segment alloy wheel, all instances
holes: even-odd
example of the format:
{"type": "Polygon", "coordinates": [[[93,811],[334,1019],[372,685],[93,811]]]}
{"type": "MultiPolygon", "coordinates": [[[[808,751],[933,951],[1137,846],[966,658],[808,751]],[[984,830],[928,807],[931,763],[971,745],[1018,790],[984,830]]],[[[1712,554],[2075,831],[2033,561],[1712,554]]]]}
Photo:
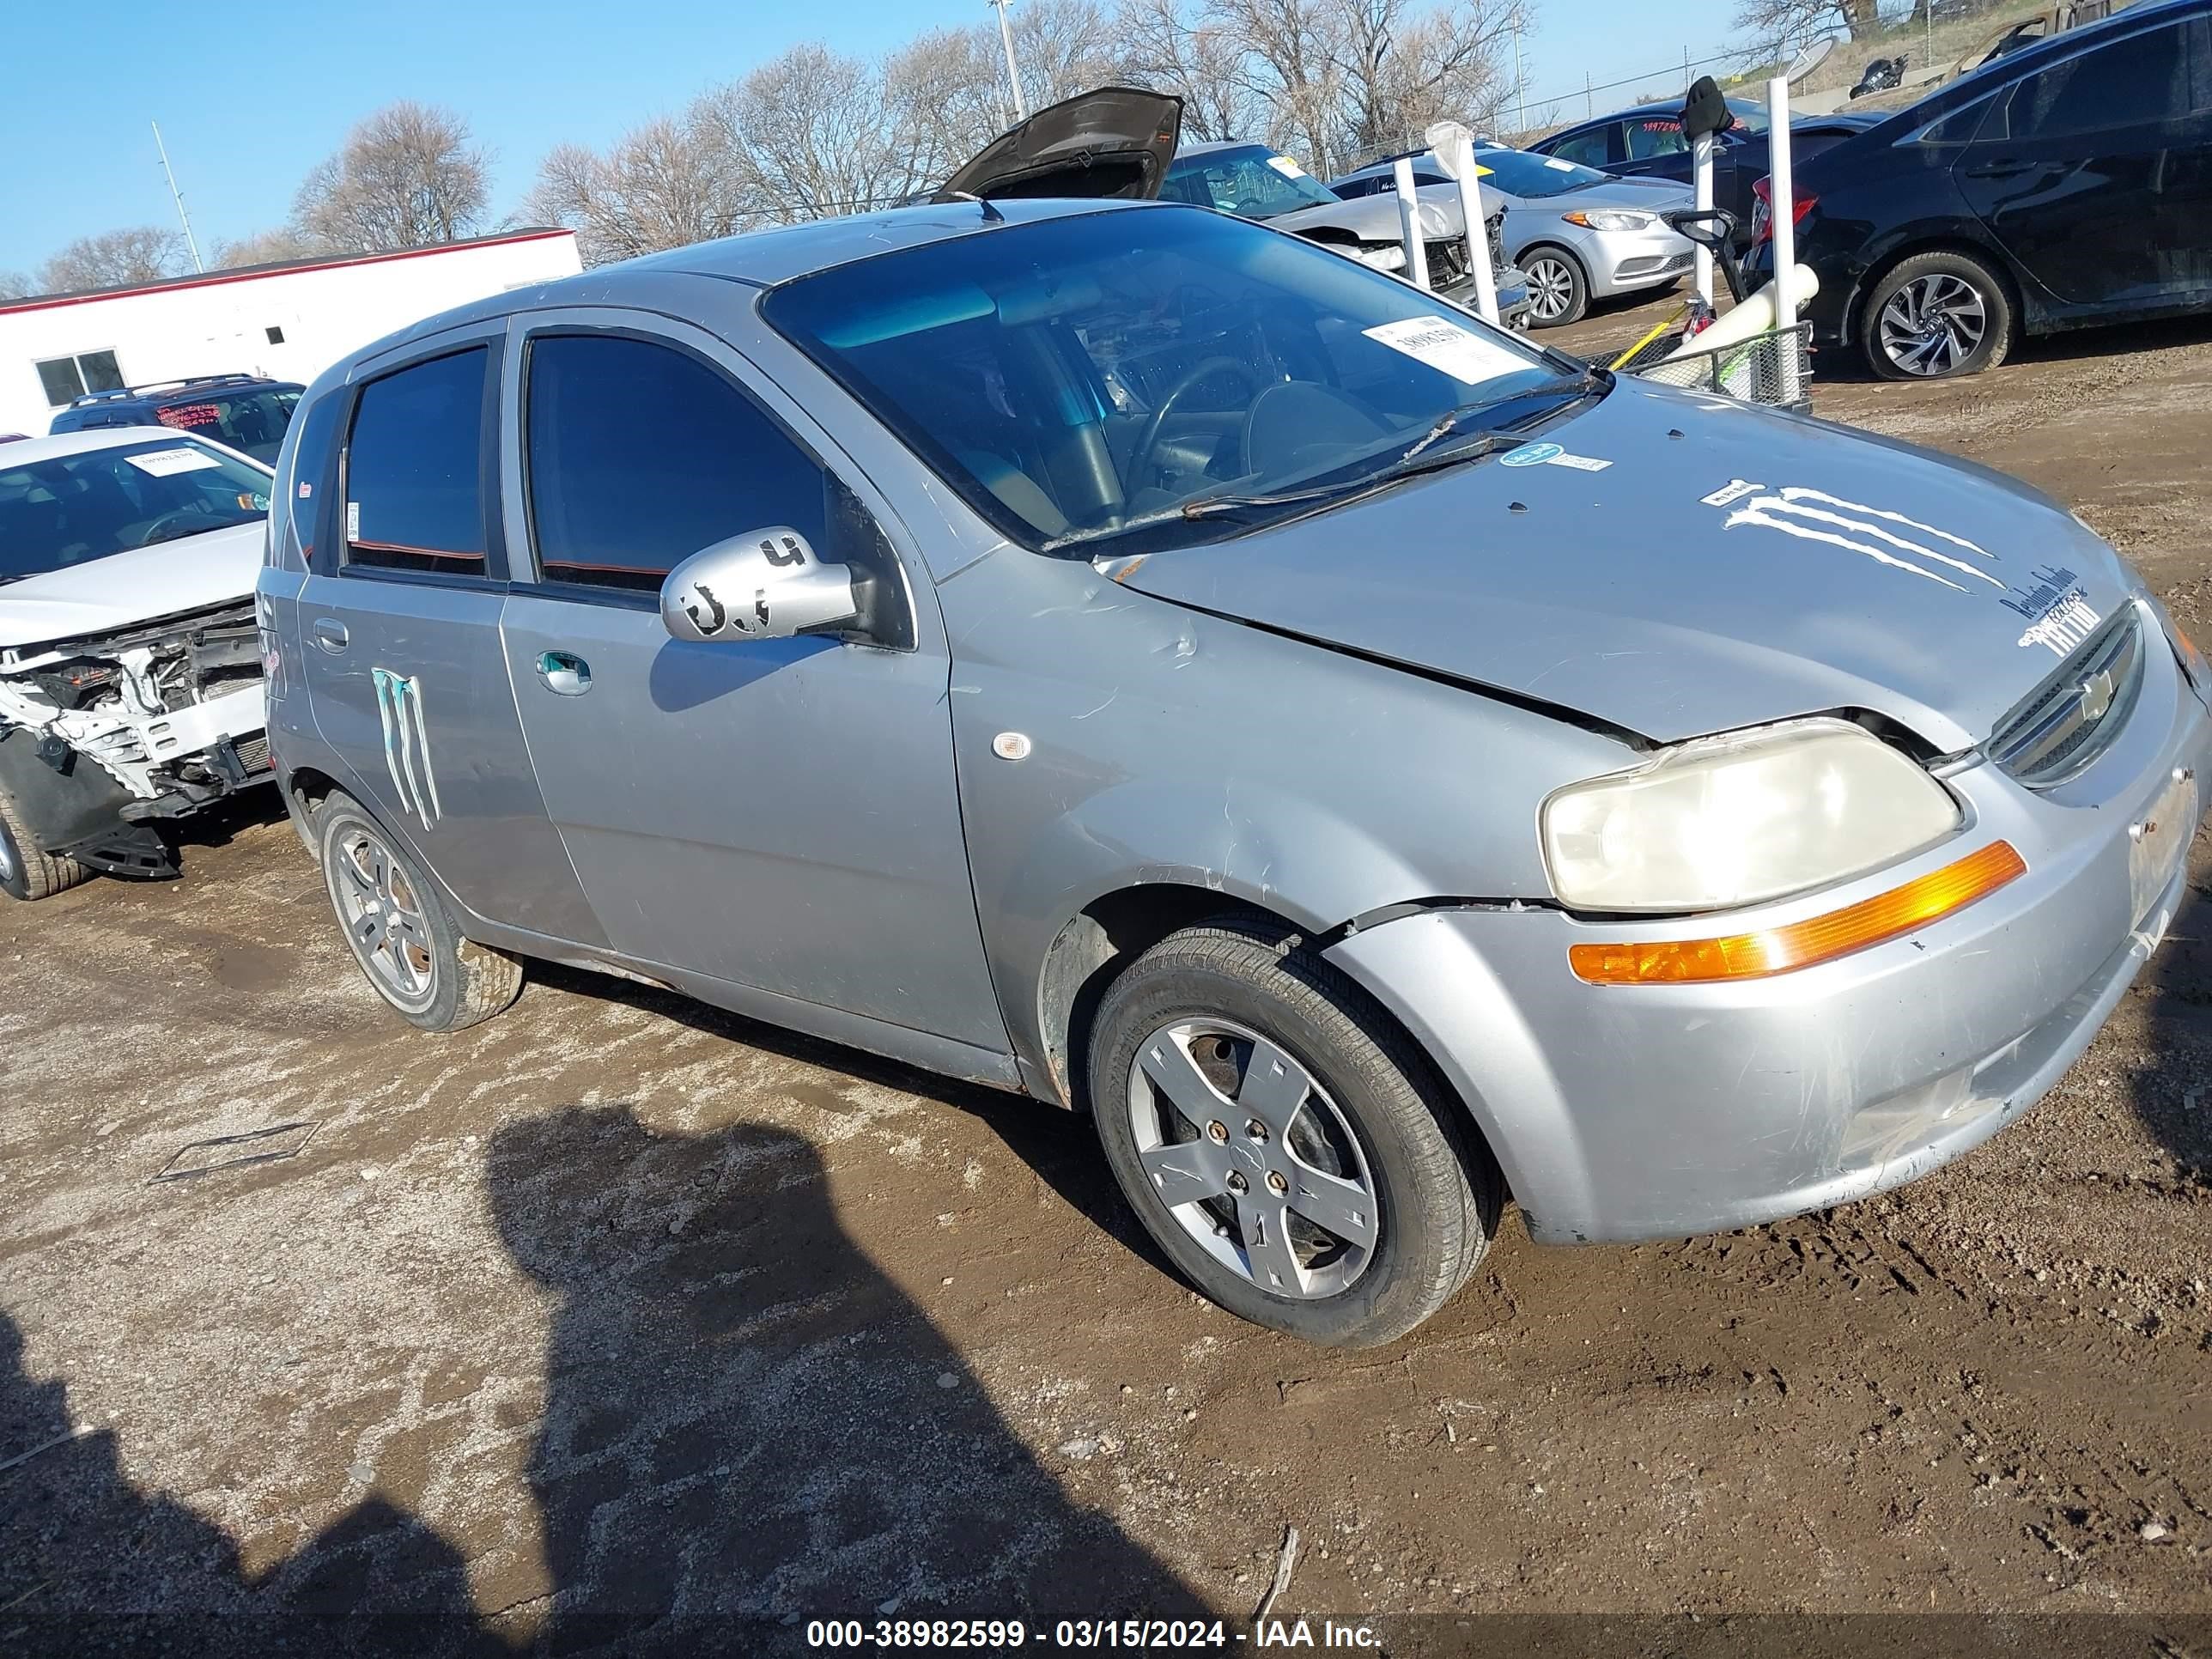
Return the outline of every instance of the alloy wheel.
{"type": "Polygon", "coordinates": [[[362,829],[348,837],[339,849],[331,887],[342,922],[362,963],[394,1004],[409,1009],[428,1006],[437,989],[435,951],[420,896],[407,872],[380,838],[362,829]]]}
{"type": "Polygon", "coordinates": [[[1564,316],[1572,303],[1574,280],[1572,275],[1557,258],[1539,256],[1523,270],[1528,281],[1533,314],[1538,319],[1548,323],[1564,316]]]}
{"type": "Polygon", "coordinates": [[[1901,286],[1884,304],[1879,319],[1879,342],[1888,361],[1907,374],[1929,378],[1954,373],[1980,348],[1988,331],[1989,318],[1984,298],[1973,286],[1955,275],[1940,271],[1918,276],[1901,286]]]}
{"type": "Polygon", "coordinates": [[[1348,1119],[1309,1070],[1279,1045],[1233,1021],[1201,1016],[1161,1025],[1141,1043],[1128,1079],[1127,1107],[1139,1161],[1152,1191],[1180,1225],[1215,1260],[1269,1293],[1295,1299],[1317,1299],[1338,1294],[1358,1279],[1375,1256],[1382,1230],[1375,1184],[1367,1158],[1348,1119]]]}
{"type": "Polygon", "coordinates": [[[17,877],[17,866],[12,842],[4,830],[0,830],[0,884],[10,883],[17,877]]]}

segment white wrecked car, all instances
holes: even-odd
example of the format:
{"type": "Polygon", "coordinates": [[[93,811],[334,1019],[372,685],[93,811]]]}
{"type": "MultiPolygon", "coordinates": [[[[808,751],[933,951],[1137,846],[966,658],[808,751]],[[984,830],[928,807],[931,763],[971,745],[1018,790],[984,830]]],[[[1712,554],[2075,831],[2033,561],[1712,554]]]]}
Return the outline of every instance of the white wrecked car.
{"type": "Polygon", "coordinates": [[[226,447],[183,434],[139,427],[83,432],[10,444],[0,451],[0,894],[37,900],[75,884],[93,872],[161,877],[176,873],[176,854],[162,824],[269,776],[263,672],[252,591],[261,561],[273,477],[266,467],[226,447]]]}

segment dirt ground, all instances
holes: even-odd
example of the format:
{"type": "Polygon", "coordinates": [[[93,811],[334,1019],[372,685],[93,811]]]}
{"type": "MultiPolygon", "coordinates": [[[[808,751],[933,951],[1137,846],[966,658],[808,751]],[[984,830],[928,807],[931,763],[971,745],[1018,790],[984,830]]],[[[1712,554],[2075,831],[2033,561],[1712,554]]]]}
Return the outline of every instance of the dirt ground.
{"type": "MultiPolygon", "coordinates": [[[[1219,1615],[1237,1646],[1294,1525],[1302,1541],[1276,1616],[1366,1620],[1395,1650],[1511,1653],[1966,1652],[2212,1654],[2212,958],[2203,910],[2188,914],[2111,1024],[2044,1106],[1984,1148],[1912,1188],[1856,1206],[1728,1236],[1632,1249],[1538,1249],[1510,1217],[1475,1283],[1414,1337],[1381,1352],[1334,1355],[1238,1324],[1171,1280],[1116,1198],[1083,1121],[752,1025],[625,982],[545,968],[510,1013],[459,1037],[428,1038],[386,1014],[347,957],[308,860],[283,821],[242,811],[204,836],[176,884],[96,883],[0,921],[0,1650],[332,1651],[373,1639],[416,1652],[792,1648],[817,1617],[1219,1615]],[[295,1154],[177,1182],[155,1179],[188,1143],[291,1124],[284,1134],[195,1157],[295,1154]]],[[[1956,386],[1890,387],[1822,374],[1817,411],[2008,469],[2071,504],[2212,633],[2212,325],[2081,337],[1956,386]]],[[[1570,331],[1568,345],[1633,337],[1653,312],[1612,312],[1570,331]]]]}

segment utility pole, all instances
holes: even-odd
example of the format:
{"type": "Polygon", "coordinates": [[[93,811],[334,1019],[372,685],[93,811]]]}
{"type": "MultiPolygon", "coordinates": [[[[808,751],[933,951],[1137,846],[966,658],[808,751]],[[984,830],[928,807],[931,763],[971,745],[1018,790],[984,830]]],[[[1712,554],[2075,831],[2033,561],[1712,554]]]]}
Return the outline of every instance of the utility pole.
{"type": "Polygon", "coordinates": [[[987,0],[997,11],[1013,105],[1017,121],[1026,120],[1028,112],[1020,83],[1007,13],[1010,0],[987,0]]]}
{"type": "Polygon", "coordinates": [[[1523,76],[1521,47],[1521,16],[1517,6],[1510,19],[1514,52],[1516,115],[1516,137],[1525,136],[1527,130],[1525,112],[1525,82],[1523,76]]]}
{"type": "Polygon", "coordinates": [[[196,272],[204,274],[204,268],[182,198],[177,186],[157,122],[151,121],[152,127],[161,160],[183,228],[196,272]]]}

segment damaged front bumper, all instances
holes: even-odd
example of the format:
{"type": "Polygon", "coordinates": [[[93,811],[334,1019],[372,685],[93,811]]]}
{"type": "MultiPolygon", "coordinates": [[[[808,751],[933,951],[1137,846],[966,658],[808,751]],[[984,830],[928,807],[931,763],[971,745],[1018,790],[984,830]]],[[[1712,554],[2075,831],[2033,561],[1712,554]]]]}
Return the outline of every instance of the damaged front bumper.
{"type": "Polygon", "coordinates": [[[1584,983],[1569,969],[1569,947],[1580,942],[1695,939],[1716,933],[1715,917],[1602,923],[1541,908],[1438,908],[1352,933],[1328,953],[1405,1022],[1459,1092],[1490,1141],[1535,1239],[1555,1243],[1644,1240],[1726,1230],[1826,1207],[1905,1183],[1984,1139],[2039,1102],[2089,1042],[2162,936],[2183,896],[2189,842],[2212,774],[2212,720],[2169,655],[2160,653],[2126,730],[2084,774],[2039,795],[1983,762],[1948,779],[1967,808],[1959,838],[1915,860],[1817,895],[1727,915],[1730,934],[1784,927],[1870,896],[2000,838],[2021,853],[2027,872],[1965,908],[1886,944],[1799,971],[1719,983],[1603,986],[1584,983]],[[2178,811],[2188,820],[2146,861],[2145,826],[2178,811]]]}

